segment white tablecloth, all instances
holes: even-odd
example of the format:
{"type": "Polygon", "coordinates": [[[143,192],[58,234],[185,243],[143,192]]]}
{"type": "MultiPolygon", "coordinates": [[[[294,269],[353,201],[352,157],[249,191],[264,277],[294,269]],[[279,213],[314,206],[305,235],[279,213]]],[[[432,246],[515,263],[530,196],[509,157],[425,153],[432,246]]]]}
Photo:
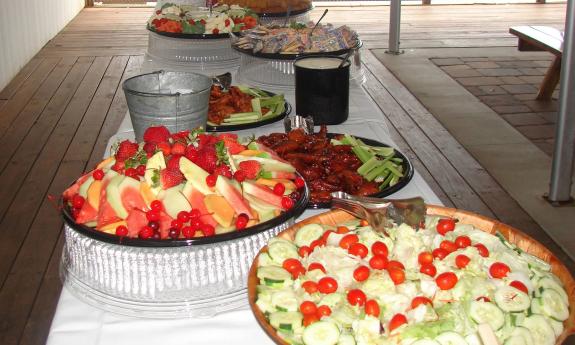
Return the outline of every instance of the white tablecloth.
{"type": "MultiPolygon", "coordinates": [[[[121,344],[125,345],[192,344],[265,344],[272,343],[271,339],[264,333],[248,308],[218,315],[208,319],[185,319],[161,320],[127,317],[100,310],[81,301],[64,288],[62,292],[52,324],[47,344],[52,345],[96,345],[121,344]]],[[[382,113],[361,87],[354,85],[350,91],[350,118],[343,124],[329,127],[329,132],[340,133],[347,133],[384,142],[393,146],[382,113]]],[[[406,198],[421,195],[429,204],[442,204],[437,197],[417,172],[411,182],[404,188],[388,198],[406,198]]],[[[240,135],[263,134],[284,131],[282,121],[271,125],[239,132],[240,135]]],[[[116,136],[111,139],[110,143],[122,138],[133,138],[132,126],[128,114],[120,127],[116,136]]],[[[299,219],[306,218],[321,211],[306,211],[299,219]]],[[[293,93],[286,93],[286,99],[295,106],[293,93]]]]}

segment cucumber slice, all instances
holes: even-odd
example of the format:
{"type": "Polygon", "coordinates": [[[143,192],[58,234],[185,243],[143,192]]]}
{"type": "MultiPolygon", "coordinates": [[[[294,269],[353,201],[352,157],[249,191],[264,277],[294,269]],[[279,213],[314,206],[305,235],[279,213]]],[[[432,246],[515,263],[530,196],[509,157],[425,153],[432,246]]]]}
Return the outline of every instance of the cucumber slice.
{"type": "Polygon", "coordinates": [[[413,345],[441,345],[437,341],[429,339],[420,339],[410,344],[413,345]]]}
{"type": "Polygon", "coordinates": [[[465,339],[458,333],[450,331],[446,332],[444,332],[437,336],[435,339],[439,344],[444,345],[467,345],[467,343],[465,339]]]}
{"type": "Polygon", "coordinates": [[[567,304],[564,303],[560,294],[556,290],[552,289],[545,289],[542,293],[541,298],[541,302],[543,313],[548,316],[558,321],[562,321],[566,320],[569,316],[569,310],[567,304]]]}
{"type": "Polygon", "coordinates": [[[274,284],[280,284],[286,281],[291,281],[291,274],[287,271],[281,267],[277,266],[264,266],[258,268],[256,274],[259,279],[264,281],[265,285],[274,284]]]}
{"type": "Polygon", "coordinates": [[[508,286],[502,286],[496,291],[494,296],[497,306],[506,312],[517,312],[525,310],[530,307],[531,302],[529,296],[515,288],[508,286]]]}
{"type": "Polygon", "coordinates": [[[270,313],[269,318],[270,323],[275,329],[285,331],[294,331],[302,328],[303,315],[298,312],[283,312],[279,311],[270,313]]]}
{"type": "Polygon", "coordinates": [[[531,302],[530,311],[533,314],[543,314],[542,303],[542,302],[541,298],[533,298],[531,302]]]}
{"type": "Polygon", "coordinates": [[[271,303],[277,310],[284,311],[288,311],[293,312],[298,311],[298,302],[295,293],[291,290],[281,290],[274,292],[271,296],[271,303]]]}
{"type": "Polygon", "coordinates": [[[557,283],[554,279],[548,277],[544,277],[537,282],[537,288],[552,289],[556,291],[560,296],[564,304],[569,304],[568,299],[568,297],[565,291],[561,285],[557,283]]]}
{"type": "Polygon", "coordinates": [[[295,334],[292,332],[278,331],[277,333],[279,337],[285,341],[287,343],[291,345],[304,345],[300,335],[295,334]]]}
{"type": "Polygon", "coordinates": [[[563,333],[564,329],[564,327],[563,322],[558,321],[553,319],[549,319],[546,321],[548,321],[552,328],[556,336],[557,337],[558,337],[563,333]]]}
{"type": "Polygon", "coordinates": [[[469,316],[478,324],[487,323],[494,330],[498,330],[503,326],[505,321],[503,311],[494,304],[490,302],[472,301],[469,308],[469,316]]]}
{"type": "Polygon", "coordinates": [[[530,332],[532,336],[534,344],[541,345],[551,345],[555,344],[555,335],[551,327],[545,317],[541,315],[532,315],[527,317],[523,323],[523,327],[527,328],[530,332]]]}
{"type": "Polygon", "coordinates": [[[526,345],[525,341],[524,343],[524,338],[520,336],[511,336],[505,340],[504,345],[526,345]]]}
{"type": "Polygon", "coordinates": [[[333,323],[324,321],[318,321],[305,328],[302,336],[303,340],[306,345],[333,345],[337,344],[339,338],[340,332],[339,328],[333,323]]]}
{"type": "Polygon", "coordinates": [[[307,224],[298,230],[295,236],[294,242],[298,247],[305,246],[310,246],[311,242],[319,238],[323,234],[324,230],[322,226],[318,224],[307,224]]]}
{"type": "Polygon", "coordinates": [[[280,265],[282,265],[285,260],[289,258],[299,258],[299,255],[296,246],[290,242],[286,241],[287,242],[281,242],[277,241],[279,242],[274,242],[268,245],[268,253],[274,262],[280,265]]]}
{"type": "Polygon", "coordinates": [[[269,255],[270,254],[263,252],[265,253],[261,253],[258,258],[258,267],[266,266],[275,265],[275,264],[269,255]]]}
{"type": "Polygon", "coordinates": [[[319,305],[324,305],[328,306],[331,310],[335,310],[338,306],[344,303],[345,299],[343,294],[341,293],[332,293],[324,296],[323,297],[320,302],[319,305]]]}
{"type": "MultiPolygon", "coordinates": [[[[534,345],[533,338],[530,331],[527,328],[523,327],[516,327],[511,334],[511,337],[519,337],[522,341],[523,342],[517,344],[530,345],[534,345]]],[[[510,344],[514,344],[516,343],[512,343],[510,344]]]]}
{"type": "Polygon", "coordinates": [[[339,339],[337,345],[356,345],[356,342],[354,337],[350,334],[340,334],[339,339]]]}
{"type": "Polygon", "coordinates": [[[473,333],[466,336],[465,339],[468,345],[482,345],[481,341],[477,333],[473,333]]]}

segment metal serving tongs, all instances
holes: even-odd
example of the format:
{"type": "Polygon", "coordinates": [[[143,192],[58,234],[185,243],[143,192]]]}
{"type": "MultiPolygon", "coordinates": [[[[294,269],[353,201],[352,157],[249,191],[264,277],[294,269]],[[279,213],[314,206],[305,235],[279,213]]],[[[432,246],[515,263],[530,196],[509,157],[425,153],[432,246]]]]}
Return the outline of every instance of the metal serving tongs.
{"type": "Polygon", "coordinates": [[[212,76],[212,80],[214,85],[220,86],[224,91],[226,91],[230,88],[232,81],[232,76],[230,72],[227,72],[227,73],[215,76],[212,76]]]}
{"type": "Polygon", "coordinates": [[[408,199],[394,200],[388,200],[370,197],[359,197],[350,195],[342,191],[331,193],[332,199],[332,207],[343,210],[359,218],[364,219],[377,231],[386,233],[385,228],[393,226],[393,221],[397,224],[405,223],[413,227],[417,230],[423,225],[426,213],[426,206],[424,200],[420,197],[408,199]]]}

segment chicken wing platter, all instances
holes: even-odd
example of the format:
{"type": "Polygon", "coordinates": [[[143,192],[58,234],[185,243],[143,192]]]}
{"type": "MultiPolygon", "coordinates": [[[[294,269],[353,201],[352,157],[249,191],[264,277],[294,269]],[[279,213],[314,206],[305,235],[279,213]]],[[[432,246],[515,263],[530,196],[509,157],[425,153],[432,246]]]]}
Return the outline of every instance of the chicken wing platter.
{"type": "Polygon", "coordinates": [[[298,23],[293,23],[290,27],[267,26],[257,26],[253,29],[245,30],[240,38],[234,43],[234,47],[243,52],[257,56],[273,58],[275,56],[282,55],[288,58],[303,54],[322,54],[326,53],[335,54],[345,54],[349,49],[356,48],[360,43],[357,33],[346,26],[335,27],[331,24],[319,24],[315,29],[313,23],[304,24],[298,23]]]}
{"type": "Polygon", "coordinates": [[[347,134],[341,134],[327,133],[326,126],[322,126],[319,132],[314,134],[305,134],[303,129],[292,130],[288,133],[274,133],[259,137],[258,141],[274,150],[279,156],[292,164],[305,179],[310,189],[310,201],[307,208],[330,208],[331,198],[330,193],[337,191],[343,191],[352,195],[382,197],[392,194],[405,186],[411,179],[413,175],[413,168],[407,158],[402,153],[387,145],[373,140],[355,137],[347,134]]]}
{"type": "Polygon", "coordinates": [[[226,90],[220,86],[214,85],[211,90],[208,113],[208,123],[207,130],[211,132],[237,130],[257,127],[280,120],[290,113],[291,109],[290,105],[285,100],[283,94],[275,94],[255,88],[248,87],[243,85],[233,86],[226,90]]]}

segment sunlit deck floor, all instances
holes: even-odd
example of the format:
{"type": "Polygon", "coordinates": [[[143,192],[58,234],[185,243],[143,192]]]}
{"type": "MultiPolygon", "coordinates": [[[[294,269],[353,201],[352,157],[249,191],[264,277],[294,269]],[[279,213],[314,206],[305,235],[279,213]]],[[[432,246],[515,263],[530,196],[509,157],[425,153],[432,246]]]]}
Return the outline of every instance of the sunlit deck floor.
{"type": "MultiPolygon", "coordinates": [[[[103,155],[108,138],[114,134],[127,109],[121,86],[122,80],[137,73],[147,46],[147,33],[144,26],[151,9],[98,8],[84,10],[31,60],[0,94],[0,205],[0,345],[45,343],[61,287],[58,268],[62,245],[61,220],[48,196],[60,194],[70,181],[95,164],[103,155]]],[[[497,218],[534,236],[551,249],[573,269],[574,265],[534,220],[468,151],[426,108],[376,57],[388,61],[399,72],[398,60],[382,57],[382,49],[386,48],[389,7],[332,7],[328,18],[330,22],[349,25],[357,30],[365,44],[362,57],[367,75],[366,90],[387,116],[392,137],[445,204],[497,218]]],[[[509,26],[524,24],[537,24],[563,27],[565,4],[538,5],[408,6],[403,8],[402,47],[408,50],[406,57],[426,49],[433,49],[441,58],[441,52],[456,49],[514,49],[517,40],[507,33],[509,26]]],[[[313,17],[317,19],[323,8],[314,9],[313,17]]],[[[425,90],[418,90],[417,97],[425,96],[425,90]]]]}

